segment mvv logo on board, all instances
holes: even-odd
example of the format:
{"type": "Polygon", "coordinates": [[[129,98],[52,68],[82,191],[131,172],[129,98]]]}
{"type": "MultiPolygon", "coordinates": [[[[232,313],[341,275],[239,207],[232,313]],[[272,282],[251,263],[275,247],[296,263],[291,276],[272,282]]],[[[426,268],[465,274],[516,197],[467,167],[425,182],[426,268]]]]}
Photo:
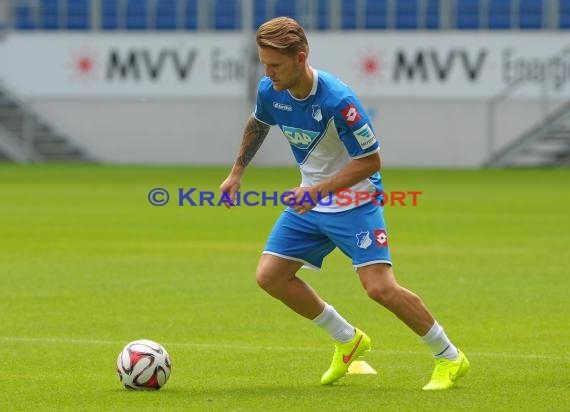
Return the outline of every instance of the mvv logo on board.
{"type": "Polygon", "coordinates": [[[145,79],[155,81],[159,79],[168,71],[173,74],[180,80],[184,80],[188,79],[194,66],[198,52],[195,48],[185,51],[180,51],[176,49],[165,48],[157,51],[153,51],[146,49],[131,49],[124,51],[115,49],[111,49],[109,53],[106,69],[106,78],[109,80],[140,80],[145,79]]]}
{"type": "MultiPolygon", "coordinates": [[[[73,69],[73,78],[83,81],[104,79],[109,82],[118,82],[157,83],[164,79],[169,78],[181,82],[190,81],[196,69],[199,55],[203,52],[197,48],[188,48],[184,49],[164,47],[159,49],[134,47],[128,48],[109,47],[103,54],[98,50],[84,46],[78,50],[72,50],[71,60],[68,64],[73,69]]],[[[242,58],[227,54],[223,48],[213,47],[208,52],[208,69],[211,82],[217,84],[226,84],[232,82],[243,82],[246,78],[246,64],[242,58]]]]}
{"type": "Polygon", "coordinates": [[[464,75],[467,80],[475,82],[479,77],[486,59],[488,52],[483,49],[479,50],[475,53],[462,49],[453,49],[443,52],[434,49],[422,50],[421,49],[413,53],[408,53],[403,50],[396,51],[393,75],[393,79],[397,81],[404,80],[420,80],[425,82],[433,80],[444,81],[448,80],[451,76],[453,72],[458,71],[464,75]]]}

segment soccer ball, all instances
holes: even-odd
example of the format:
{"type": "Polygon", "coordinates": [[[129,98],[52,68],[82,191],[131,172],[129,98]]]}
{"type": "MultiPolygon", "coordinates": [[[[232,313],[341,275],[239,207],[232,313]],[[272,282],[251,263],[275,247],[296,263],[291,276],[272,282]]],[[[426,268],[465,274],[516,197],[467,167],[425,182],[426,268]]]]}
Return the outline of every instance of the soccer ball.
{"type": "Polygon", "coordinates": [[[119,354],[117,361],[117,371],[121,382],[127,389],[148,390],[158,390],[166,383],[169,378],[172,367],[168,353],[163,346],[156,342],[146,339],[142,339],[133,341],[127,344],[119,354]]]}

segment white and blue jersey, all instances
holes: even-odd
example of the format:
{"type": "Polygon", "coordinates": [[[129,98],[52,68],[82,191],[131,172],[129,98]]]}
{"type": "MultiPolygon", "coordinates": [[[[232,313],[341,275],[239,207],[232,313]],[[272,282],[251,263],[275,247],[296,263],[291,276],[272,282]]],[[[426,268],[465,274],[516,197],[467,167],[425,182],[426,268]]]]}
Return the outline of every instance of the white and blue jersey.
{"type": "MultiPolygon", "coordinates": [[[[371,155],[380,149],[367,115],[351,89],[330,74],[314,70],[314,82],[310,94],[304,99],[296,99],[287,91],[274,91],[270,78],[263,77],[259,84],[255,114],[256,119],[268,125],[278,125],[290,143],[294,156],[300,167],[302,178],[301,186],[310,186],[335,175],[352,160],[371,155]]],[[[306,267],[320,269],[324,258],[337,247],[351,259],[355,268],[377,263],[391,264],[387,232],[383,216],[383,208],[370,201],[358,205],[354,198],[356,192],[364,191],[370,194],[383,191],[380,174],[376,173],[351,187],[352,201],[346,202],[344,191],[342,205],[336,203],[336,195],[331,201],[323,198],[322,204],[301,215],[288,208],[281,215],[273,227],[262,253],[300,262],[306,267]]]]}
{"type": "MultiPolygon", "coordinates": [[[[369,118],[351,89],[332,75],[322,71],[314,70],[314,81],[312,89],[305,99],[297,99],[291,95],[289,91],[277,91],[273,89],[272,82],[268,77],[263,77],[259,83],[256,107],[254,115],[256,119],[268,125],[277,125],[288,140],[295,158],[300,167],[302,178],[301,187],[308,187],[335,175],[353,159],[367,156],[379,150],[379,144],[376,138],[369,118]]],[[[331,201],[325,193],[321,202],[313,210],[319,212],[341,212],[355,207],[354,192],[382,192],[381,178],[379,172],[356,184],[343,193],[343,200],[339,206],[335,195],[331,201]],[[349,202],[345,200],[349,193],[353,199],[349,202]]]]}

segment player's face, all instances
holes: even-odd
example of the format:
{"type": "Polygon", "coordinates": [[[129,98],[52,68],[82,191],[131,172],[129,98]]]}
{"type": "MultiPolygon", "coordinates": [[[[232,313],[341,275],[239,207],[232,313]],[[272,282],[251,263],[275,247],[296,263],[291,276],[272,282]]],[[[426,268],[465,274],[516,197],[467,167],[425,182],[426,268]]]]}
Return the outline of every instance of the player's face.
{"type": "Polygon", "coordinates": [[[303,51],[293,56],[286,55],[274,49],[264,47],[258,49],[260,61],[263,65],[266,76],[271,79],[275,90],[280,90],[293,89],[299,85],[304,70],[306,58],[306,55],[303,51]]]}

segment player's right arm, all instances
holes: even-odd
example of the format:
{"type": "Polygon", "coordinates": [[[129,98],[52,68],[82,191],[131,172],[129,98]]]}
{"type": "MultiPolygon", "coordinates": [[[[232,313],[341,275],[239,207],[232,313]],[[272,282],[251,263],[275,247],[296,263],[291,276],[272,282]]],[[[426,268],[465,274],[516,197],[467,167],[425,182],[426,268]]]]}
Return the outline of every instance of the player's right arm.
{"type": "MultiPolygon", "coordinates": [[[[253,113],[249,118],[245,127],[241,144],[238,154],[230,173],[220,187],[221,194],[226,193],[235,205],[236,194],[241,186],[241,180],[246,168],[253,158],[261,146],[269,131],[270,126],[256,119],[253,113]]],[[[225,203],[225,207],[231,207],[232,205],[225,203]]]]}

